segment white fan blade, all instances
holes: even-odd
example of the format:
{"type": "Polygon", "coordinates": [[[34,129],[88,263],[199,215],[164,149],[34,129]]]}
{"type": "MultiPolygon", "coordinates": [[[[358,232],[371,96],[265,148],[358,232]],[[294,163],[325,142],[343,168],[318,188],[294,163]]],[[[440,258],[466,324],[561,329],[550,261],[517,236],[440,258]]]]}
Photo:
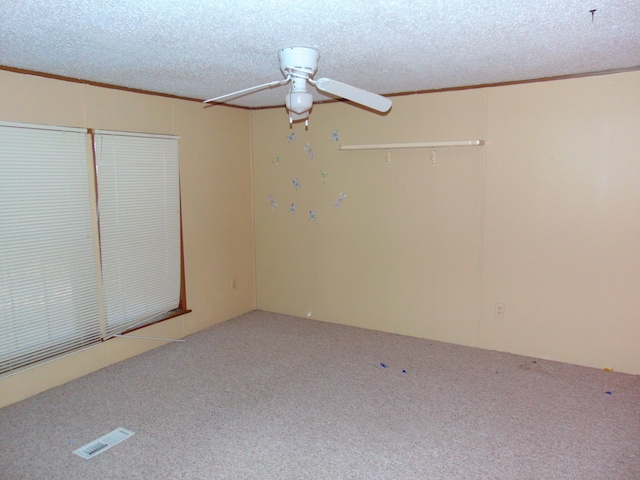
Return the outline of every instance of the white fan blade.
{"type": "Polygon", "coordinates": [[[312,82],[319,90],[324,91],[333,95],[341,97],[372,109],[383,113],[388,111],[392,105],[392,100],[377,94],[363,90],[359,88],[326,78],[322,78],[312,82]]]}
{"type": "Polygon", "coordinates": [[[205,101],[202,103],[223,103],[232,99],[245,95],[259,91],[265,89],[286,84],[290,81],[290,77],[283,80],[279,80],[256,86],[248,88],[235,92],[217,97],[205,101]]]}

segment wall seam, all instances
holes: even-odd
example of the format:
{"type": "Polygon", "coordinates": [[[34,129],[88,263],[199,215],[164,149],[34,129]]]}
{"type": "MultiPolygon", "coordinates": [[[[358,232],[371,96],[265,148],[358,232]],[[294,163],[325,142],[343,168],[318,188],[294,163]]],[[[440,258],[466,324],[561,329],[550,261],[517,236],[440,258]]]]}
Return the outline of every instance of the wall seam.
{"type": "Polygon", "coordinates": [[[256,228],[255,207],[255,191],[254,184],[255,180],[254,171],[253,137],[253,123],[254,119],[253,114],[253,110],[250,110],[249,115],[249,150],[250,172],[250,188],[251,210],[252,245],[253,249],[253,304],[254,310],[258,308],[258,291],[257,268],[256,228]]]}
{"type": "Polygon", "coordinates": [[[477,308],[476,315],[476,346],[481,348],[482,328],[482,311],[483,297],[484,277],[483,273],[484,259],[484,247],[486,204],[486,183],[487,161],[487,152],[489,141],[487,136],[488,130],[489,105],[490,89],[486,89],[485,103],[483,123],[483,140],[486,142],[482,149],[482,164],[481,181],[480,204],[479,229],[478,262],[477,308]]]}

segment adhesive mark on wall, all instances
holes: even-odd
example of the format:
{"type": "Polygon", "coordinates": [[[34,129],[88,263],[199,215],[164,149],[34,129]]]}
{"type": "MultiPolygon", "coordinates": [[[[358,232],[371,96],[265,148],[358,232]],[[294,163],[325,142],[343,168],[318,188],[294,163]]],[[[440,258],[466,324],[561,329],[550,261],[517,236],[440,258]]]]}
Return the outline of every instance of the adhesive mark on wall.
{"type": "Polygon", "coordinates": [[[281,155],[277,155],[276,157],[272,159],[272,163],[277,166],[278,165],[279,165],[282,160],[282,156],[281,155]]]}
{"type": "Polygon", "coordinates": [[[310,210],[309,220],[312,221],[316,221],[317,217],[317,214],[315,210],[310,210]]]}
{"type": "Polygon", "coordinates": [[[332,131],[332,135],[331,140],[337,142],[339,141],[338,132],[337,128],[332,131]]]}
{"type": "Polygon", "coordinates": [[[292,181],[293,184],[296,190],[298,190],[300,187],[301,186],[298,178],[294,178],[292,181]]]}
{"type": "Polygon", "coordinates": [[[340,192],[339,196],[337,200],[334,204],[335,207],[340,207],[342,203],[345,199],[347,195],[346,193],[340,192]]]}
{"type": "Polygon", "coordinates": [[[274,198],[272,194],[269,194],[269,199],[272,209],[275,210],[278,206],[278,205],[274,198]]]}
{"type": "Polygon", "coordinates": [[[295,140],[296,139],[295,132],[292,132],[288,137],[288,142],[291,142],[295,140]]]}
{"type": "Polygon", "coordinates": [[[315,157],[315,154],[312,149],[309,143],[306,143],[304,148],[305,152],[307,152],[311,160],[312,158],[312,161],[315,157]]]}
{"type": "Polygon", "coordinates": [[[320,172],[323,184],[327,183],[328,179],[328,175],[326,171],[325,170],[321,170],[320,172]]]}
{"type": "Polygon", "coordinates": [[[289,209],[289,213],[291,214],[295,214],[297,206],[295,205],[297,204],[292,203],[289,209]]]}

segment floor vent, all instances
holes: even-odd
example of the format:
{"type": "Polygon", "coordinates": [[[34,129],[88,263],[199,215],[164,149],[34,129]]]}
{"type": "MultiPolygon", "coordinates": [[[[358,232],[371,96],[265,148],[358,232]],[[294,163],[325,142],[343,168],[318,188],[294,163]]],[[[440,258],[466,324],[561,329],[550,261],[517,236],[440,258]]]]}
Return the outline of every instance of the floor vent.
{"type": "Polygon", "coordinates": [[[133,432],[121,427],[73,451],[77,455],[83,458],[88,459],[92,458],[103,452],[133,435],[133,432]]]}

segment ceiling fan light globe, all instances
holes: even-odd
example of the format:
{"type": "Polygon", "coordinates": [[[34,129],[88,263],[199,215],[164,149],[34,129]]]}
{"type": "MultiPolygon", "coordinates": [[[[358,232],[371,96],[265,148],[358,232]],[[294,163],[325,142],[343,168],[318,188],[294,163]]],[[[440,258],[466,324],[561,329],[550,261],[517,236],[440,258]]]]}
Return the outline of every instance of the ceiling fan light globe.
{"type": "Polygon", "coordinates": [[[306,92],[292,92],[287,94],[285,98],[285,104],[288,110],[292,112],[297,114],[301,114],[310,110],[313,104],[313,98],[311,94],[306,92]]]}

